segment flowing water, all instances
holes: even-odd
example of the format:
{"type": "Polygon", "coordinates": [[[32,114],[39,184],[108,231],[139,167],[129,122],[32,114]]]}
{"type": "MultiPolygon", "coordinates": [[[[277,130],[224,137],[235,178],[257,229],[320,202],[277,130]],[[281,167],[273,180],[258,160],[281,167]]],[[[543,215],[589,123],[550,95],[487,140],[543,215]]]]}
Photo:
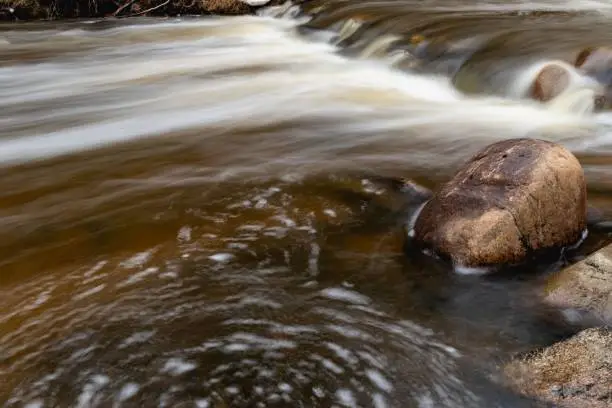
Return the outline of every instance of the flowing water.
{"type": "MultiPolygon", "coordinates": [[[[536,136],[563,143],[582,160],[588,179],[591,204],[612,215],[612,112],[590,113],[593,92],[584,78],[576,79],[576,93],[547,105],[521,98],[534,64],[557,58],[571,62],[580,48],[612,42],[612,1],[564,0],[541,2],[410,0],[321,0],[267,9],[258,16],[53,22],[0,25],[0,226],[0,403],[7,407],[117,407],[121,406],[234,407],[287,406],[458,407],[533,406],[497,384],[497,365],[513,353],[548,343],[574,330],[536,301],[542,273],[497,277],[462,276],[427,258],[404,252],[402,226],[422,201],[414,194],[400,192],[388,177],[409,177],[431,188],[449,177],[460,162],[485,144],[510,137],[536,136]]],[[[607,243],[606,235],[591,234],[583,253],[607,243]]]]}

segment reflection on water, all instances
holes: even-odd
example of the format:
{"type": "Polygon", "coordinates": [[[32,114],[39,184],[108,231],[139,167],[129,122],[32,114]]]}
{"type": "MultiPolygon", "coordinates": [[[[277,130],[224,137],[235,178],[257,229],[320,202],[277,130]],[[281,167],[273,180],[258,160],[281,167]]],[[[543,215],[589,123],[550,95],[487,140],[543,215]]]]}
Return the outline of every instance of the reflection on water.
{"type": "MultiPolygon", "coordinates": [[[[0,399],[7,407],[78,406],[186,406],[209,407],[296,406],[451,407],[533,406],[495,385],[495,364],[514,352],[552,341],[570,332],[553,311],[536,304],[539,275],[487,278],[456,276],[432,260],[404,252],[402,225],[420,203],[420,198],[398,191],[383,176],[410,177],[431,188],[450,175],[459,162],[482,145],[507,137],[538,136],[560,141],[576,151],[586,168],[593,203],[609,215],[611,114],[560,110],[511,95],[516,79],[537,59],[570,56],[581,46],[607,42],[609,2],[554,2],[557,13],[524,14],[518,11],[542,9],[534,3],[369,1],[347,2],[332,0],[270,11],[258,17],[45,23],[0,26],[0,161],[3,173],[0,188],[0,399]],[[475,79],[476,95],[466,96],[451,85],[459,73],[475,79]],[[564,32],[549,30],[563,22],[564,32]]],[[[592,234],[583,252],[602,245],[608,237],[592,234]]]]}

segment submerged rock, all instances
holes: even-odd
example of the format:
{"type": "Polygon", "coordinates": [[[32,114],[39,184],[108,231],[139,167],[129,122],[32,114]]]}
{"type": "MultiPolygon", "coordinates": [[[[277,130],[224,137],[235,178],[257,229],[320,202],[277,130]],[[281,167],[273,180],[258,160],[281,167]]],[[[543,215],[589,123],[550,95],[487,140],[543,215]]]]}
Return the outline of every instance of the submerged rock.
{"type": "Polygon", "coordinates": [[[531,97],[537,100],[544,101],[548,101],[559,95],[569,86],[572,75],[568,68],[559,64],[550,63],[542,68],[537,75],[530,91],[531,97]]]}
{"type": "Polygon", "coordinates": [[[585,312],[596,319],[612,324],[612,245],[608,245],[579,262],[552,275],[547,282],[545,297],[545,301],[551,305],[565,309],[569,312],[574,311],[581,313],[585,312]]]}
{"type": "Polygon", "coordinates": [[[520,359],[511,362],[504,368],[504,373],[511,386],[523,394],[553,403],[560,407],[571,408],[603,408],[612,406],[612,334],[609,329],[597,328],[584,330],[566,341],[558,343],[520,359]]]}
{"type": "Polygon", "coordinates": [[[456,267],[485,267],[518,264],[534,256],[575,244],[581,240],[586,228],[586,189],[583,170],[577,159],[564,147],[550,142],[534,139],[512,139],[493,144],[482,150],[467,162],[462,169],[425,204],[409,234],[417,245],[452,261],[456,267]]]}
{"type": "Polygon", "coordinates": [[[612,100],[612,49],[604,47],[590,47],[581,51],[577,56],[575,62],[575,66],[582,72],[588,76],[596,80],[606,89],[603,97],[607,106],[612,100]]]}
{"type": "Polygon", "coordinates": [[[575,66],[587,74],[595,78],[606,85],[611,85],[612,79],[612,49],[605,47],[590,47],[583,50],[578,54],[574,63],[575,66]]]}
{"type": "Polygon", "coordinates": [[[601,84],[592,78],[586,77],[575,67],[562,61],[550,61],[534,67],[534,78],[524,96],[546,103],[561,110],[578,113],[597,111],[604,107],[606,99],[604,90],[601,84]]]}

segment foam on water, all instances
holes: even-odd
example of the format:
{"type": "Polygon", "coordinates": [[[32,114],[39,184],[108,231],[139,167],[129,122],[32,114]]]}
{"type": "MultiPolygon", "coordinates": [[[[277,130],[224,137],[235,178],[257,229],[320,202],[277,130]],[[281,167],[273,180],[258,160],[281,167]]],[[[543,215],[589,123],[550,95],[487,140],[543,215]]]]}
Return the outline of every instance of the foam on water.
{"type": "Polygon", "coordinates": [[[484,275],[488,274],[494,271],[494,268],[480,267],[470,267],[459,265],[455,265],[454,267],[454,271],[459,274],[464,275],[476,275],[474,276],[484,275]]]}
{"type": "MultiPolygon", "coordinates": [[[[574,102],[562,108],[488,97],[466,97],[454,89],[448,78],[395,71],[382,60],[368,61],[349,60],[336,54],[332,44],[306,41],[294,33],[295,21],[256,17],[142,24],[92,32],[76,45],[75,53],[87,59],[56,58],[43,64],[0,67],[0,85],[5,91],[1,106],[0,163],[8,165],[43,159],[137,140],[171,136],[179,132],[197,130],[201,136],[188,143],[206,143],[212,153],[227,133],[294,122],[312,122],[318,125],[286,133],[262,132],[247,144],[236,144],[231,152],[223,151],[222,167],[211,170],[211,177],[244,177],[244,173],[279,170],[320,171],[326,168],[445,166],[450,164],[430,159],[441,150],[451,152],[446,161],[457,160],[483,144],[506,137],[545,133],[548,138],[560,141],[577,139],[597,125],[592,118],[568,113],[577,106],[574,102]],[[163,44],[146,42],[146,35],[162,31],[165,35],[163,44]],[[144,36],[136,45],[122,43],[121,34],[144,36]],[[94,44],[95,35],[106,35],[113,44],[108,48],[94,44]],[[30,104],[40,105],[34,120],[26,107],[30,104]]],[[[63,47],[52,36],[45,39],[51,46],[63,47]]],[[[265,196],[253,205],[265,205],[265,196]]]]}
{"type": "Polygon", "coordinates": [[[364,305],[370,303],[370,300],[366,297],[360,294],[353,291],[342,288],[328,288],[321,291],[321,294],[326,297],[333,299],[348,302],[346,303],[360,304],[364,305]]]}
{"type": "MultiPolygon", "coordinates": [[[[62,359],[56,374],[32,379],[38,386],[15,389],[13,401],[33,400],[53,388],[66,372],[74,372],[81,390],[75,400],[78,406],[97,406],[111,399],[117,406],[139,397],[155,394],[161,383],[176,385],[163,386],[159,401],[167,405],[179,401],[189,378],[205,379],[201,384],[211,397],[198,400],[198,406],[208,406],[217,393],[238,405],[251,401],[253,405],[280,402],[290,403],[309,386],[314,398],[351,406],[361,406],[366,400],[378,407],[388,406],[388,398],[393,399],[394,383],[402,369],[376,348],[382,340],[395,344],[394,352],[402,354],[408,352],[430,367],[436,377],[453,365],[454,356],[438,346],[435,340],[423,342],[422,334],[432,335],[419,325],[395,323],[393,318],[371,304],[371,300],[350,284],[310,290],[312,295],[299,314],[292,313],[292,303],[282,299],[286,295],[280,286],[271,292],[260,286],[251,286],[251,290],[261,294],[237,293],[219,298],[201,293],[201,289],[183,291],[190,276],[179,276],[177,285],[150,286],[154,275],[149,274],[122,288],[123,296],[100,308],[90,299],[91,306],[64,323],[76,331],[76,335],[46,351],[71,350],[72,356],[62,359]],[[97,329],[102,331],[118,317],[131,320],[132,333],[117,343],[117,353],[106,354],[104,344],[91,342],[93,333],[87,329],[91,316],[98,316],[104,324],[97,329]],[[183,338],[168,335],[163,323],[178,322],[185,318],[199,320],[202,328],[215,327],[203,342],[199,335],[186,344],[183,338]],[[162,342],[168,342],[168,349],[146,365],[157,369],[154,376],[138,377],[141,358],[148,359],[148,354],[139,352],[162,342]],[[237,311],[250,312],[267,308],[266,318],[237,318],[237,311]],[[146,304],[163,306],[167,314],[151,316],[146,304]],[[255,379],[251,391],[237,385],[238,379],[255,379]],[[104,367],[122,366],[121,379],[104,367]],[[98,372],[80,369],[95,361],[98,372]],[[326,382],[333,378],[341,386],[335,390],[326,382]],[[142,330],[157,320],[157,330],[142,330]],[[150,288],[147,292],[136,287],[145,284],[150,288]],[[427,356],[421,354],[421,347],[427,347],[427,356]],[[378,391],[368,396],[370,386],[378,391]],[[331,301],[325,309],[320,306],[331,301]],[[202,365],[196,361],[209,361],[202,365]],[[218,354],[225,356],[217,361],[218,354]]],[[[163,269],[152,256],[146,262],[126,263],[124,257],[115,263],[103,262],[74,274],[72,282],[86,282],[92,278],[92,270],[97,270],[105,284],[124,281],[118,274],[129,276],[155,268],[163,269]]],[[[219,276],[212,269],[207,286],[227,287],[228,275],[219,276]]],[[[36,322],[42,330],[51,319],[59,329],[56,313],[63,313],[61,307],[46,313],[47,318],[36,322]]],[[[0,339],[0,344],[9,345],[9,353],[15,352],[14,339],[5,336],[0,339]]],[[[38,348],[45,344],[45,338],[39,338],[38,348]]],[[[191,239],[204,244],[195,233],[191,239]]],[[[89,296],[104,296],[99,290],[89,296]]],[[[142,251],[137,258],[152,251],[142,251]]]]}
{"type": "Polygon", "coordinates": [[[140,387],[138,384],[134,383],[126,383],[121,389],[118,396],[117,397],[118,402],[121,402],[126,401],[137,395],[139,391],[140,387]]]}
{"type": "Polygon", "coordinates": [[[575,112],[579,114],[587,114],[593,111],[594,96],[603,92],[603,86],[593,79],[583,75],[573,66],[563,61],[557,60],[547,60],[536,62],[522,69],[511,83],[509,87],[509,95],[513,97],[522,98],[526,97],[537,76],[544,67],[557,67],[568,74],[568,83],[566,87],[559,96],[548,102],[549,109],[561,112],[575,112]]]}
{"type": "Polygon", "coordinates": [[[194,370],[198,366],[194,364],[177,358],[174,358],[167,361],[161,370],[162,373],[166,373],[174,376],[178,376],[189,372],[194,370]]]}

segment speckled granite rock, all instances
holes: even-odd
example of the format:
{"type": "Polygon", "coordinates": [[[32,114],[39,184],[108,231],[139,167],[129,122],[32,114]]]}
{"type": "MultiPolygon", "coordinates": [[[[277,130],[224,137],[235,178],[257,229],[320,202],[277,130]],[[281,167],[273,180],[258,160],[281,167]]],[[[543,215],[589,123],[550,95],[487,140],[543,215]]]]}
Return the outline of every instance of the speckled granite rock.
{"type": "Polygon", "coordinates": [[[612,407],[612,333],[609,329],[599,328],[591,328],[583,331],[565,341],[557,343],[540,351],[532,353],[524,358],[516,359],[506,366],[504,372],[511,386],[517,391],[555,404],[560,407],[567,408],[607,408],[612,407]]]}

